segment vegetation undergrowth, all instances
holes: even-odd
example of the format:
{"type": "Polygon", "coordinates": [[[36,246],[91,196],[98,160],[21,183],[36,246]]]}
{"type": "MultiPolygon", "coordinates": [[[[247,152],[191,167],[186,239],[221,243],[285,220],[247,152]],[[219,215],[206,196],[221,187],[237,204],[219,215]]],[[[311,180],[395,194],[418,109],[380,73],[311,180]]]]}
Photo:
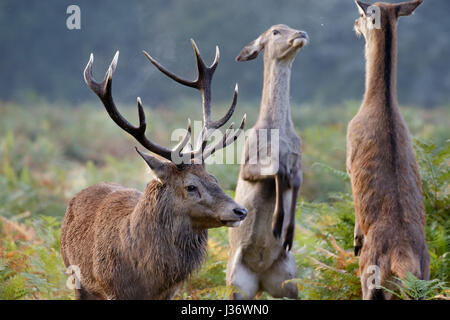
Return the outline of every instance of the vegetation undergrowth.
{"type": "MultiPolygon", "coordinates": [[[[73,299],[73,292],[66,287],[67,278],[59,249],[60,226],[68,199],[83,188],[101,181],[115,182],[142,190],[151,177],[145,165],[132,149],[136,143],[113,124],[102,109],[85,106],[73,109],[63,106],[37,106],[32,108],[0,103],[0,231],[0,299],[73,299]]],[[[345,171],[345,138],[346,124],[357,108],[357,103],[348,103],[317,112],[317,106],[293,106],[293,120],[304,142],[303,155],[304,183],[297,206],[297,226],[293,252],[298,268],[298,278],[291,280],[299,286],[299,299],[361,299],[358,259],[353,253],[354,212],[348,176],[345,171]]],[[[399,286],[395,293],[399,299],[449,299],[450,216],[449,181],[450,144],[445,109],[424,112],[413,108],[403,108],[405,117],[415,139],[414,144],[420,169],[427,219],[426,232],[431,261],[431,281],[422,281],[409,277],[395,281],[399,286]]],[[[202,268],[187,281],[175,299],[227,299],[232,289],[225,285],[225,272],[228,255],[228,230],[224,228],[209,230],[208,256],[202,268]]],[[[171,129],[184,126],[191,107],[188,102],[177,111],[152,109],[152,119],[148,132],[157,142],[165,143],[171,129]]],[[[207,169],[217,177],[224,189],[234,190],[239,166],[211,165],[207,169]]],[[[257,113],[253,107],[244,104],[241,109],[249,115],[249,128],[255,120],[257,113]]],[[[123,111],[132,122],[137,120],[134,107],[123,111]]],[[[263,293],[257,299],[272,299],[269,294],[263,293]]]]}

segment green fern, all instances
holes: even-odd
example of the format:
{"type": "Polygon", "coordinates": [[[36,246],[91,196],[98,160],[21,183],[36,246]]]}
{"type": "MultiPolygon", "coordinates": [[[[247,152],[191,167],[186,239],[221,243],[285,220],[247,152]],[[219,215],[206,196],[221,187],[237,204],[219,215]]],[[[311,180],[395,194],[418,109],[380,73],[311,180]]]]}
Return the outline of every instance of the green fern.
{"type": "Polygon", "coordinates": [[[450,176],[450,140],[447,140],[444,146],[439,148],[434,144],[415,139],[414,142],[421,175],[424,200],[427,216],[426,230],[428,247],[431,259],[431,278],[439,278],[445,281],[450,281],[450,275],[448,271],[450,268],[450,198],[450,190],[449,186],[450,176]]]}
{"type": "Polygon", "coordinates": [[[330,166],[323,163],[317,162],[316,162],[311,166],[313,167],[317,167],[324,170],[333,175],[343,180],[344,181],[350,181],[350,178],[347,172],[336,169],[330,166]]]}
{"type": "Polygon", "coordinates": [[[411,300],[428,299],[436,297],[449,298],[446,293],[450,288],[446,286],[446,283],[438,279],[428,280],[421,280],[417,278],[411,273],[407,273],[405,279],[395,277],[395,281],[389,281],[389,283],[393,285],[393,287],[398,290],[393,290],[383,287],[382,288],[395,296],[400,299],[405,300],[411,300]]]}

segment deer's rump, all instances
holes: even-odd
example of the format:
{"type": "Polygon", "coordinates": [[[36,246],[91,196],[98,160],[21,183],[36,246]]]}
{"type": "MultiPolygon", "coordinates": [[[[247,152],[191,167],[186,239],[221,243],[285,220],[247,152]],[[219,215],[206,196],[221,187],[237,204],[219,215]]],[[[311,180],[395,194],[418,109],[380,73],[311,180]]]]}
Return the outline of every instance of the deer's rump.
{"type": "MultiPolygon", "coordinates": [[[[125,221],[124,217],[130,215],[142,194],[138,190],[127,189],[115,184],[101,183],[82,190],[70,200],[61,228],[61,255],[66,266],[76,266],[80,269],[82,288],[92,294],[101,296],[104,291],[99,284],[103,281],[96,281],[103,276],[97,266],[96,261],[103,259],[109,248],[120,248],[120,230],[125,221]]],[[[120,259],[119,255],[116,260],[120,259]]]]}
{"type": "Polygon", "coordinates": [[[393,277],[405,278],[408,272],[410,272],[419,279],[428,279],[429,275],[428,273],[429,257],[424,235],[423,228],[419,225],[398,226],[394,224],[377,224],[372,225],[365,237],[360,259],[360,265],[363,268],[362,273],[370,266],[378,266],[380,273],[381,283],[383,287],[387,280],[392,280],[393,277]]]}

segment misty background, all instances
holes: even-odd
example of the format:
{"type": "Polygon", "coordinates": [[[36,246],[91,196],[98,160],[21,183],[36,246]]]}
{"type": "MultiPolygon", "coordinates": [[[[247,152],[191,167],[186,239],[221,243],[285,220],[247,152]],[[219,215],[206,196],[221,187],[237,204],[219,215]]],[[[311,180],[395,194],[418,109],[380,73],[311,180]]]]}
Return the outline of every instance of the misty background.
{"type": "MultiPolygon", "coordinates": [[[[142,1],[76,1],[72,0],[24,1],[2,0],[0,4],[0,100],[32,105],[37,100],[69,103],[75,105],[97,99],[84,83],[82,73],[91,52],[95,53],[94,76],[101,80],[116,50],[120,50],[119,64],[114,77],[114,96],[117,101],[133,105],[137,96],[141,96],[146,106],[168,105],[175,108],[178,100],[188,97],[199,100],[198,92],[181,86],[168,79],[149,63],[140,51],[145,50],[170,70],[186,78],[194,78],[196,70],[194,57],[189,38],[194,38],[206,63],[211,63],[214,57],[215,45],[219,45],[221,54],[220,61],[213,83],[213,101],[230,101],[235,82],[239,83],[241,100],[258,104],[261,92],[263,67],[262,56],[252,62],[238,63],[233,60],[242,48],[272,25],[280,23],[308,32],[311,43],[299,53],[293,66],[291,93],[294,103],[314,103],[326,106],[335,105],[347,100],[360,100],[364,90],[364,39],[357,37],[352,28],[358,12],[353,0],[304,0],[288,1],[252,0],[248,1],[190,0],[184,1],[164,0],[142,1]],[[72,3],[81,8],[81,30],[68,30],[66,26],[67,8],[72,3]]],[[[450,40],[448,34],[450,27],[450,0],[428,0],[410,17],[399,19],[399,99],[401,104],[431,108],[448,104],[450,100],[450,40]]]]}
{"type": "MultiPolygon", "coordinates": [[[[92,52],[95,57],[93,72],[97,81],[102,79],[116,51],[121,51],[113,83],[113,94],[121,114],[133,124],[137,124],[136,96],[142,97],[147,117],[147,138],[170,148],[179,142],[170,140],[174,129],[186,128],[187,119],[201,120],[200,92],[180,85],[159,72],[141,53],[146,50],[169,70],[189,80],[196,76],[195,58],[189,39],[195,40],[206,63],[213,62],[216,44],[220,46],[220,60],[213,82],[213,120],[224,115],[231,102],[235,82],[239,82],[239,101],[231,121],[238,121],[247,113],[246,129],[251,128],[257,119],[263,79],[263,58],[237,64],[234,59],[241,49],[272,25],[282,23],[309,33],[310,43],[298,53],[292,69],[291,96],[291,120],[302,141],[302,163],[303,179],[296,207],[296,231],[292,252],[298,267],[295,283],[299,286],[299,299],[361,299],[359,262],[353,253],[354,209],[349,178],[345,170],[347,125],[357,112],[364,92],[364,39],[356,36],[352,26],[359,14],[353,0],[156,0],[152,1],[0,0],[0,299],[74,299],[74,291],[68,289],[66,269],[60,254],[60,226],[70,199],[81,190],[101,182],[111,182],[142,191],[153,178],[149,168],[135,150],[139,143],[111,120],[100,101],[84,82],[82,74],[92,52]],[[71,5],[78,5],[81,11],[81,30],[68,30],[66,9],[71,5]]],[[[448,186],[450,153],[450,0],[425,0],[412,16],[399,19],[399,99],[402,114],[410,130],[420,171],[426,216],[427,247],[430,253],[430,282],[411,282],[404,292],[414,292],[408,299],[449,299],[450,267],[450,190],[448,186]]],[[[176,299],[227,299],[231,292],[225,281],[229,244],[227,228],[216,228],[208,231],[209,244],[207,257],[199,273],[193,274],[177,294],[176,299]]],[[[233,197],[241,167],[237,164],[207,164],[206,170],[216,177],[222,189],[233,197]]],[[[236,158],[241,160],[242,138],[225,150],[235,152],[236,158]]],[[[192,143],[198,133],[193,126],[192,143]]],[[[257,299],[272,299],[264,293],[257,299]]],[[[221,160],[219,151],[211,159],[221,160]]]]}

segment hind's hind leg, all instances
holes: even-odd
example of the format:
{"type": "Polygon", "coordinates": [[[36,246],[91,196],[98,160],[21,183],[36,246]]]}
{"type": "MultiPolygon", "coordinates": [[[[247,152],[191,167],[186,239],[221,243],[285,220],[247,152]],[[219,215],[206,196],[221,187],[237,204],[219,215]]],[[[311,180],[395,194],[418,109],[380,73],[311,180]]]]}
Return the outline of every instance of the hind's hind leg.
{"type": "Polygon", "coordinates": [[[380,272],[378,266],[374,265],[369,265],[366,267],[360,268],[362,293],[363,293],[363,300],[385,300],[386,298],[383,291],[380,286],[381,286],[381,279],[380,272]]]}
{"type": "Polygon", "coordinates": [[[378,255],[366,243],[362,249],[359,262],[361,286],[364,300],[385,300],[390,298],[382,288],[388,282],[385,280],[391,277],[390,273],[387,274],[386,270],[390,270],[387,257],[378,255]]]}
{"type": "Polygon", "coordinates": [[[283,252],[277,261],[266,271],[260,276],[262,289],[266,291],[276,298],[281,298],[286,297],[292,299],[296,299],[298,296],[298,291],[296,283],[284,282],[297,277],[297,270],[295,261],[293,256],[291,252],[283,252]]]}
{"type": "Polygon", "coordinates": [[[425,246],[425,248],[422,254],[420,263],[421,267],[421,276],[422,280],[429,280],[430,278],[430,257],[429,255],[427,246],[425,246]]]}
{"type": "Polygon", "coordinates": [[[227,268],[227,285],[235,287],[238,291],[233,293],[230,298],[234,300],[253,299],[257,293],[259,288],[259,279],[258,275],[249,269],[242,260],[241,248],[237,250],[237,251],[228,263],[227,268]]]}

